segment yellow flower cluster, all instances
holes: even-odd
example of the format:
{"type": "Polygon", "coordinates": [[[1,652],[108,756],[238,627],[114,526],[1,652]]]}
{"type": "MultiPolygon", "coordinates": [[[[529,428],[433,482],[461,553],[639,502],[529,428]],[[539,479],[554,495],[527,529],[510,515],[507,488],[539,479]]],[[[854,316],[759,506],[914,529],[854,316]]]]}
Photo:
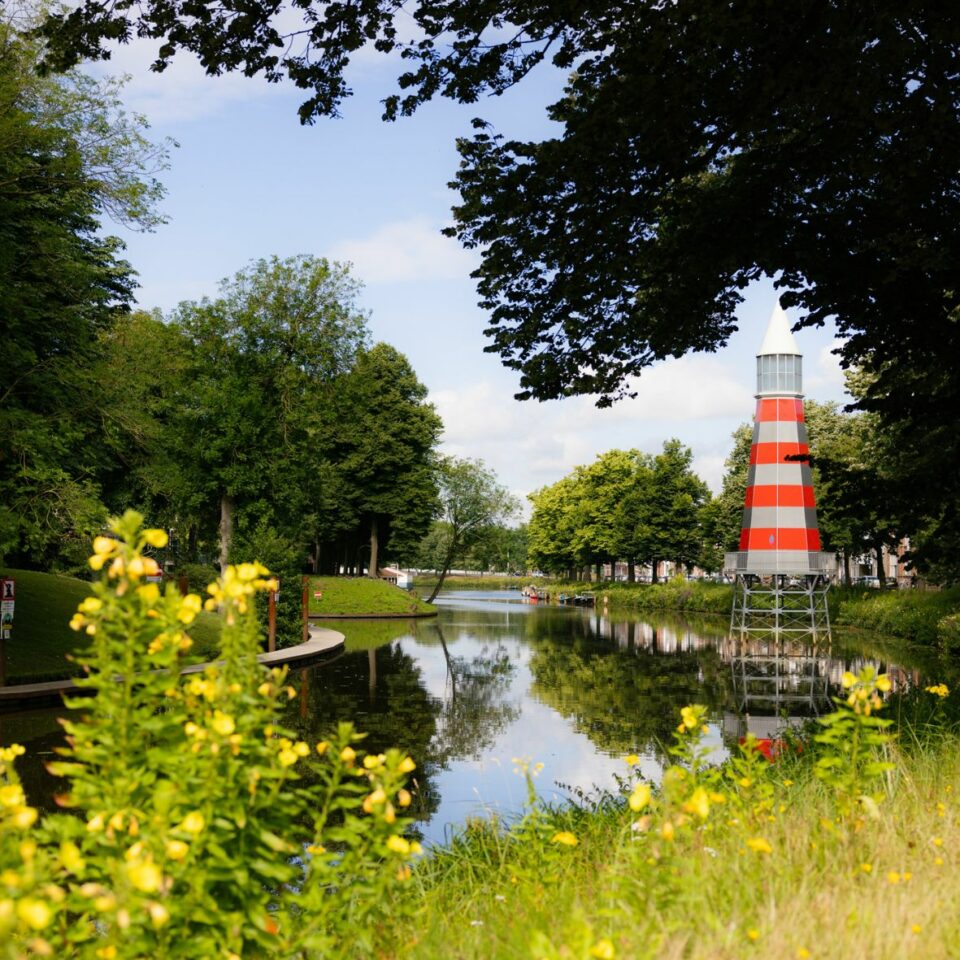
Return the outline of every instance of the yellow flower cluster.
{"type": "Polygon", "coordinates": [[[872,668],[864,668],[859,677],[848,671],[843,674],[841,683],[843,688],[850,691],[846,701],[854,710],[858,714],[863,713],[866,717],[881,707],[882,703],[879,694],[889,692],[892,688],[892,684],[888,676],[884,674],[874,676],[872,668]]]}
{"type": "Polygon", "coordinates": [[[233,602],[241,614],[246,613],[248,609],[248,598],[259,591],[274,591],[278,589],[278,582],[275,578],[266,579],[269,575],[269,570],[259,563],[244,563],[228,566],[220,580],[207,586],[209,596],[204,605],[207,610],[213,610],[220,606],[233,602]]]}
{"type": "Polygon", "coordinates": [[[925,687],[926,692],[933,694],[942,699],[948,697],[950,692],[948,686],[944,683],[940,683],[938,684],[925,687]]]}

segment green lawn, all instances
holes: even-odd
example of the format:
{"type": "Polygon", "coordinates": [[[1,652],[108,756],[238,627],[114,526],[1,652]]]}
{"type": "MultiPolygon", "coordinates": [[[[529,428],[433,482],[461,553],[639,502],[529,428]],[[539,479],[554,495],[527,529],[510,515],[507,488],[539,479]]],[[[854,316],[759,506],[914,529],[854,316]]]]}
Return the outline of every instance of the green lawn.
{"type": "Polygon", "coordinates": [[[16,579],[16,601],[14,625],[10,639],[6,644],[6,669],[8,682],[62,678],[77,672],[66,657],[83,644],[83,638],[69,629],[68,623],[78,604],[90,591],[90,583],[71,577],[21,570],[3,570],[2,575],[16,579]]]}
{"type": "MultiPolygon", "coordinates": [[[[38,682],[73,676],[78,670],[66,657],[84,646],[85,637],[69,629],[68,623],[79,602],[89,594],[91,586],[89,582],[61,575],[19,570],[1,570],[0,575],[16,579],[16,602],[14,626],[10,640],[6,644],[6,671],[8,683],[38,682]]],[[[189,631],[195,642],[192,659],[208,659],[216,655],[219,646],[220,618],[215,613],[201,613],[189,631]]]]}
{"type": "Polygon", "coordinates": [[[309,597],[309,612],[311,616],[408,616],[422,614],[436,614],[435,608],[418,599],[414,594],[386,582],[367,578],[327,577],[313,577],[310,584],[309,597]],[[323,596],[317,597],[318,591],[323,596]]]}

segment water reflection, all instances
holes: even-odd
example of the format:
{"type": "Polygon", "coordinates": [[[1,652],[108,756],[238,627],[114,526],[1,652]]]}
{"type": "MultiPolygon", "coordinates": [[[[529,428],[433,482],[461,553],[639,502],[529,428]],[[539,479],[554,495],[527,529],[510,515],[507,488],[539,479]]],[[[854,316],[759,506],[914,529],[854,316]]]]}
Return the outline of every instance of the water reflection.
{"type": "MultiPolygon", "coordinates": [[[[537,787],[546,799],[563,800],[573,788],[613,787],[612,773],[624,771],[622,756],[637,752],[645,775],[657,777],[681,706],[696,701],[709,707],[711,744],[719,756],[748,731],[771,738],[785,725],[796,725],[829,708],[845,670],[857,671],[868,662],[891,676],[896,690],[908,690],[927,681],[953,680],[929,654],[856,636],[817,649],[735,641],[727,637],[725,621],[609,616],[601,610],[522,604],[517,593],[445,595],[438,619],[427,621],[344,621],[337,625],[348,637],[347,652],[334,660],[291,676],[301,695],[289,704],[286,722],[302,739],[322,739],[341,720],[350,720],[367,735],[364,746],[375,753],[397,745],[416,759],[413,812],[426,839],[441,839],[449,827],[486,810],[511,815],[523,808],[524,780],[513,772],[513,757],[528,757],[547,765],[537,787]]],[[[29,763],[22,765],[31,801],[48,808],[53,785],[40,764],[60,740],[57,711],[36,711],[0,718],[2,739],[26,744],[29,763]]]]}

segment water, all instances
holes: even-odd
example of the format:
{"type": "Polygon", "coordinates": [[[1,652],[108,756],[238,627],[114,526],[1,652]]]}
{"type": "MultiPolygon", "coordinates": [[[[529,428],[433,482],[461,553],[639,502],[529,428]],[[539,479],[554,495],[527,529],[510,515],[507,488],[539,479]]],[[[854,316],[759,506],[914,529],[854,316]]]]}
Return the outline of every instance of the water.
{"type": "MultiPolygon", "coordinates": [[[[441,841],[468,818],[493,812],[509,818],[521,812],[527,792],[514,757],[545,765],[537,780],[538,793],[549,800],[568,800],[574,792],[615,787],[614,773],[625,773],[624,754],[638,753],[644,774],[656,779],[664,759],[661,744],[670,740],[681,706],[696,701],[709,707],[708,743],[719,758],[747,731],[773,737],[784,722],[798,723],[828,707],[844,671],[870,663],[890,674],[896,690],[945,678],[925,651],[888,646],[876,639],[836,639],[827,651],[801,647],[740,649],[726,637],[726,623],[718,617],[689,622],[674,618],[608,617],[594,610],[530,604],[513,591],[463,591],[443,594],[437,619],[401,621],[340,621],[335,627],[347,635],[348,651],[330,662],[291,675],[302,695],[291,703],[287,722],[303,739],[320,740],[340,719],[350,719],[368,735],[363,747],[376,753],[394,745],[410,753],[418,764],[412,812],[426,841],[441,841]]],[[[19,764],[31,801],[47,808],[54,785],[42,766],[60,739],[56,710],[0,716],[0,741],[25,743],[29,762],[19,764]]]]}

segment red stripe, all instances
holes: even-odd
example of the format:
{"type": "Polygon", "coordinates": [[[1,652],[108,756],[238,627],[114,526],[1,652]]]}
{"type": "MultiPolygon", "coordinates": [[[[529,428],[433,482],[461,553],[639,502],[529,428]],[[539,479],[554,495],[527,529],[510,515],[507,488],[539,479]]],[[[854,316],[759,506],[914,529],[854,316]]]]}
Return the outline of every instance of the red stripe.
{"type": "Polygon", "coordinates": [[[820,540],[818,531],[813,529],[755,528],[748,530],[743,530],[741,534],[740,550],[774,551],[781,550],[797,550],[820,551],[820,540]]]}
{"type": "Polygon", "coordinates": [[[813,488],[809,486],[793,485],[757,485],[746,489],[745,507],[771,507],[775,506],[794,507],[815,507],[815,501],[813,488]]]}
{"type": "Polygon", "coordinates": [[[797,399],[775,398],[758,400],[755,418],[757,422],[804,422],[803,401],[797,399]]]}
{"type": "Polygon", "coordinates": [[[779,442],[763,442],[754,444],[751,446],[750,464],[770,464],[787,462],[786,457],[810,453],[807,444],[779,442]]]}

